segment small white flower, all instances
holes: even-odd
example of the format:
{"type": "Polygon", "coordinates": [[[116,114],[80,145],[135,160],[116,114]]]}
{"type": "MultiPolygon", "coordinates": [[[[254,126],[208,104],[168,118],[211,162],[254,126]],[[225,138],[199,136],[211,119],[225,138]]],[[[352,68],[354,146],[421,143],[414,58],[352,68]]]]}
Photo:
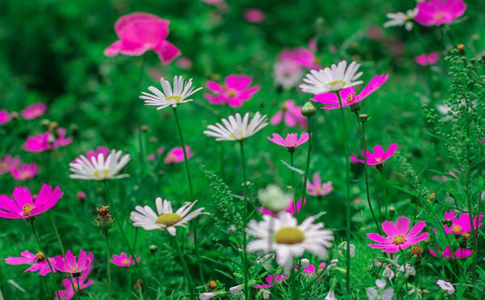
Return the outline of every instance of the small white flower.
{"type": "Polygon", "coordinates": [[[207,300],[211,299],[215,297],[215,294],[213,293],[202,293],[201,295],[200,293],[199,299],[202,300],[207,300]]]}
{"type": "Polygon", "coordinates": [[[335,296],[334,291],[329,291],[325,298],[323,299],[326,300],[337,300],[337,298],[335,296]]]}
{"type": "Polygon", "coordinates": [[[203,133],[208,136],[215,137],[217,141],[241,141],[246,139],[250,137],[268,125],[266,121],[267,117],[266,115],[262,115],[257,111],[253,118],[249,122],[249,113],[246,113],[243,118],[238,112],[235,116],[231,116],[227,119],[221,119],[222,124],[218,123],[215,125],[209,125],[207,130],[203,133]]]}
{"type": "Polygon", "coordinates": [[[311,262],[307,259],[305,258],[301,260],[301,263],[303,267],[307,267],[310,263],[311,262]]]}
{"type": "MultiPolygon", "coordinates": [[[[347,242],[344,242],[340,244],[338,250],[339,248],[338,253],[341,255],[346,255],[347,249],[347,242]]],[[[350,256],[351,258],[355,257],[356,251],[356,249],[354,245],[352,244],[350,244],[350,256]]]]}
{"type": "Polygon", "coordinates": [[[126,165],[130,160],[130,155],[128,154],[122,156],[122,151],[113,150],[105,158],[103,153],[99,153],[98,156],[92,156],[90,161],[86,156],[82,155],[73,162],[69,164],[71,173],[70,178],[72,179],[101,181],[106,180],[119,179],[129,177],[129,175],[125,174],[117,175],[126,165]]]}
{"type": "Polygon", "coordinates": [[[258,192],[258,197],[259,201],[264,208],[268,209],[273,212],[279,212],[283,211],[287,207],[289,202],[292,200],[293,196],[291,193],[286,193],[278,186],[273,184],[269,184],[265,189],[260,189],[258,192]]]}
{"type": "Polygon", "coordinates": [[[405,26],[406,30],[410,31],[413,27],[413,22],[412,22],[417,13],[418,9],[416,7],[415,9],[409,10],[405,13],[401,12],[393,13],[388,13],[387,16],[390,20],[385,23],[384,27],[388,28],[389,27],[401,26],[405,26]]]}
{"type": "Polygon", "coordinates": [[[197,202],[197,200],[188,203],[179,208],[176,212],[173,212],[171,202],[167,200],[162,200],[159,196],[156,200],[157,213],[156,214],[150,206],[136,206],[136,211],[131,212],[130,217],[134,227],[140,227],[146,230],[167,230],[172,236],[176,235],[176,226],[186,227],[186,225],[189,221],[198,216],[203,214],[208,215],[208,213],[203,212],[204,208],[199,208],[191,212],[190,212],[197,202]]]}
{"type": "Polygon", "coordinates": [[[386,281],[381,279],[377,279],[375,282],[376,286],[380,289],[384,289],[386,286],[386,281]]]}
{"type": "Polygon", "coordinates": [[[236,285],[238,286],[231,287],[229,290],[231,294],[235,295],[239,295],[243,289],[243,285],[236,285]]]}
{"type": "Polygon", "coordinates": [[[368,288],[366,292],[366,294],[369,300],[391,300],[393,296],[394,292],[393,288],[384,289],[386,286],[386,281],[384,280],[378,279],[375,281],[377,288],[368,288]]]}
{"type": "Polygon", "coordinates": [[[391,266],[387,265],[386,265],[382,274],[382,276],[386,277],[387,278],[391,281],[394,277],[395,275],[391,268],[391,266]]]}
{"type": "Polygon", "coordinates": [[[363,81],[357,81],[357,79],[361,77],[363,73],[361,72],[357,73],[358,69],[361,65],[354,61],[347,67],[347,61],[342,61],[337,64],[332,64],[330,68],[329,67],[319,70],[311,70],[303,80],[304,84],[299,85],[303,92],[314,94],[318,94],[326,92],[331,92],[338,91],[345,88],[355,86],[363,83],[363,81]]]}
{"type": "Polygon", "coordinates": [[[160,80],[161,87],[162,85],[163,92],[151,85],[148,89],[154,94],[151,94],[143,91],[142,94],[139,98],[145,100],[145,105],[153,106],[157,106],[157,110],[160,110],[170,106],[174,108],[179,104],[189,102],[194,100],[187,98],[203,88],[199,88],[195,89],[192,85],[192,79],[188,79],[187,84],[182,76],[175,76],[173,80],[173,90],[169,82],[162,77],[160,80]]]}
{"type": "Polygon", "coordinates": [[[414,276],[416,275],[416,271],[414,267],[413,267],[409,264],[404,265],[399,267],[398,271],[404,273],[405,277],[414,276]]]}
{"type": "Polygon", "coordinates": [[[279,61],[274,65],[273,72],[274,78],[276,83],[280,85],[286,90],[290,89],[299,83],[304,74],[301,66],[295,62],[288,60],[282,60],[284,61],[279,61]]]}
{"type": "Polygon", "coordinates": [[[271,295],[271,292],[265,289],[263,289],[262,292],[263,299],[269,299],[271,295]]]}
{"type": "Polygon", "coordinates": [[[438,280],[436,283],[441,289],[445,291],[450,295],[454,294],[455,290],[454,286],[450,283],[442,280],[438,280]]]}
{"type": "Polygon", "coordinates": [[[278,218],[274,218],[268,215],[264,215],[261,223],[251,219],[248,225],[247,234],[256,238],[247,244],[247,251],[252,252],[260,251],[265,253],[270,252],[268,248],[275,249],[277,263],[283,266],[286,274],[290,274],[294,258],[299,257],[306,251],[325,259],[328,255],[328,250],[332,245],[334,238],[332,231],[323,228],[323,223],[314,223],[315,219],[320,216],[312,216],[307,218],[298,226],[297,221],[291,214],[283,213],[278,218]],[[268,229],[272,226],[272,232],[268,229]]]}

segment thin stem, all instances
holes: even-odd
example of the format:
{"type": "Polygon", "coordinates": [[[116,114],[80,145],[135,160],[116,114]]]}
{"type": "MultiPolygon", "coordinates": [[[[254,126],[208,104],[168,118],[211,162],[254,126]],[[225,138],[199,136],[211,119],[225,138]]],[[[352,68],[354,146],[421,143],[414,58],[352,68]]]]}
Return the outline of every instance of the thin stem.
{"type": "Polygon", "coordinates": [[[382,166],[378,168],[379,171],[381,176],[382,190],[383,196],[383,200],[385,208],[385,217],[388,217],[389,213],[388,212],[388,208],[386,196],[386,185],[385,181],[386,181],[382,167],[382,166]]]}
{"type": "MultiPolygon", "coordinates": [[[[242,162],[244,191],[245,205],[244,229],[245,230],[248,221],[249,209],[250,202],[248,188],[247,183],[246,164],[244,148],[244,141],[239,142],[240,146],[241,158],[242,162]]],[[[248,261],[246,248],[247,244],[247,240],[245,232],[243,232],[243,262],[244,284],[244,289],[245,299],[249,299],[248,278],[249,277],[248,270],[248,261]]]]}
{"type": "MultiPolygon", "coordinates": [[[[406,300],[408,297],[408,278],[406,276],[407,269],[406,266],[405,254],[401,247],[399,247],[403,260],[404,275],[405,279],[405,294],[406,300]]],[[[415,291],[416,293],[418,292],[416,291],[415,291]]]]}
{"type": "MultiPolygon", "coordinates": [[[[304,179],[301,199],[304,199],[306,195],[309,168],[310,164],[311,154],[313,146],[313,136],[312,127],[311,116],[307,116],[308,123],[308,132],[309,136],[308,147],[307,157],[305,171],[304,175],[304,179]]],[[[296,209],[295,211],[295,217],[296,215],[296,209]]]]}
{"type": "Polygon", "coordinates": [[[106,243],[106,262],[107,272],[108,282],[110,294],[110,298],[114,297],[113,296],[112,282],[111,273],[110,254],[110,247],[108,231],[107,230],[104,232],[106,243]]]}
{"type": "MultiPolygon", "coordinates": [[[[291,171],[292,179],[292,184],[291,186],[294,193],[295,190],[295,173],[293,170],[289,170],[291,171]]],[[[290,162],[292,169],[294,166],[294,151],[292,150],[288,152],[290,153],[290,162]]],[[[293,210],[295,216],[297,212],[297,201],[295,197],[294,196],[293,203],[293,210]]]]}
{"type": "Polygon", "coordinates": [[[187,289],[188,287],[190,293],[190,297],[192,300],[195,299],[194,291],[190,278],[190,274],[185,258],[177,238],[175,235],[174,239],[176,247],[176,249],[179,255],[180,260],[182,265],[185,278],[187,282],[187,289]]]}

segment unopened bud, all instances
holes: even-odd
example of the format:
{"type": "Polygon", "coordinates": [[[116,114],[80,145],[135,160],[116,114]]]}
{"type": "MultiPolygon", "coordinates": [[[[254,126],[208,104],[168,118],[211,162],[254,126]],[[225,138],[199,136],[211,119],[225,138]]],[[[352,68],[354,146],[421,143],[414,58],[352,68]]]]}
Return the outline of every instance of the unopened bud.
{"type": "Polygon", "coordinates": [[[86,193],[84,192],[78,192],[77,195],[78,200],[83,201],[86,199],[86,193]]]}
{"type": "Polygon", "coordinates": [[[367,121],[369,117],[367,114],[359,114],[359,120],[363,123],[367,121]]]}
{"type": "Polygon", "coordinates": [[[149,248],[149,252],[150,250],[151,254],[155,254],[157,252],[158,248],[156,245],[150,245],[149,248]]]}
{"type": "Polygon", "coordinates": [[[211,280],[208,285],[208,288],[212,290],[216,289],[217,287],[217,283],[215,281],[211,280]]]}
{"type": "Polygon", "coordinates": [[[435,193],[434,192],[429,195],[429,199],[430,201],[434,201],[435,197],[435,193]]]}
{"type": "Polygon", "coordinates": [[[316,107],[309,101],[307,101],[303,106],[301,109],[301,113],[306,117],[308,118],[314,115],[315,115],[316,111],[316,107]]]}
{"type": "Polygon", "coordinates": [[[141,128],[142,133],[143,132],[147,132],[148,130],[148,126],[146,125],[142,125],[141,128]]]}
{"type": "Polygon", "coordinates": [[[106,233],[112,226],[114,222],[114,219],[110,213],[109,208],[109,206],[103,206],[99,208],[96,208],[97,214],[96,218],[94,222],[95,226],[101,229],[106,233]]]}
{"type": "Polygon", "coordinates": [[[413,246],[410,250],[410,252],[412,256],[421,257],[424,251],[422,247],[418,245],[413,246]]]}
{"type": "Polygon", "coordinates": [[[464,54],[465,50],[465,45],[463,44],[458,44],[457,49],[461,52],[459,53],[464,54]]]}

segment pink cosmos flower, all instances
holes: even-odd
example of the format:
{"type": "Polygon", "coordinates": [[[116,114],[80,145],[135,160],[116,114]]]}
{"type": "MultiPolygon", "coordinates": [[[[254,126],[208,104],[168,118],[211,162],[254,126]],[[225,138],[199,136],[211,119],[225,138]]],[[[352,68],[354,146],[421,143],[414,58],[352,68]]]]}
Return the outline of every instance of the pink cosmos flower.
{"type": "Polygon", "coordinates": [[[432,65],[436,63],[438,61],[439,57],[439,53],[435,52],[434,52],[427,54],[423,54],[416,56],[415,61],[418,64],[422,66],[432,65]]]}
{"type": "MultiPolygon", "coordinates": [[[[269,210],[262,207],[259,207],[256,209],[264,215],[270,215],[274,217],[278,217],[279,213],[275,213],[269,210]]],[[[291,200],[288,204],[286,208],[285,207],[285,212],[290,213],[288,214],[294,215],[294,200],[291,200]]],[[[301,210],[302,205],[305,205],[306,203],[306,199],[300,199],[297,204],[296,209],[297,212],[301,210]]]]}
{"type": "MultiPolygon", "coordinates": [[[[158,149],[157,147],[156,154],[153,154],[153,153],[149,155],[149,159],[152,161],[155,161],[157,157],[160,157],[164,152],[165,148],[163,147],[159,147],[158,149]]],[[[183,156],[183,153],[182,154],[183,156]]]]}
{"type": "Polygon", "coordinates": [[[7,155],[3,158],[4,159],[0,158],[0,175],[3,174],[9,173],[10,172],[14,169],[21,164],[21,161],[17,156],[13,157],[9,155],[7,155]]]}
{"type": "Polygon", "coordinates": [[[136,12],[120,17],[115,24],[115,31],[119,39],[105,49],[104,54],[107,56],[114,56],[120,53],[125,55],[134,56],[139,56],[150,50],[156,52],[163,63],[167,63],[171,61],[180,54],[180,50],[174,45],[166,40],[169,34],[169,20],[163,19],[151,14],[136,12]]]}
{"type": "Polygon", "coordinates": [[[339,91],[339,95],[335,93],[331,92],[323,93],[315,95],[311,100],[326,105],[322,108],[328,110],[338,109],[340,108],[339,97],[340,97],[342,103],[342,107],[352,106],[356,105],[381,87],[388,79],[388,75],[377,75],[363,88],[359,94],[356,94],[355,87],[350,87],[339,91]]]}
{"type": "Polygon", "coordinates": [[[313,178],[313,182],[315,183],[311,183],[309,179],[307,182],[307,192],[309,195],[316,196],[324,196],[330,193],[333,189],[332,182],[330,181],[323,183],[322,184],[321,178],[319,173],[314,173],[313,178]]]}
{"type": "MultiPolygon", "coordinates": [[[[35,272],[39,271],[41,276],[45,276],[52,271],[51,270],[47,262],[45,255],[41,252],[34,254],[27,250],[21,253],[21,257],[9,257],[5,259],[6,264],[14,265],[31,264],[31,266],[23,272],[35,272]]],[[[55,265],[55,261],[53,258],[49,258],[49,262],[53,268],[53,272],[56,273],[55,265]]]]}
{"type": "Polygon", "coordinates": [[[10,115],[7,110],[0,110],[0,125],[2,125],[8,123],[11,119],[10,115]]]}
{"type": "Polygon", "coordinates": [[[220,85],[214,81],[208,81],[206,87],[213,93],[211,94],[207,93],[203,95],[212,104],[226,104],[231,107],[241,107],[243,104],[243,102],[250,100],[253,95],[259,91],[259,86],[250,87],[252,81],[251,77],[243,75],[236,75],[232,74],[226,77],[224,85],[220,85]]]}
{"type": "Polygon", "coordinates": [[[391,253],[395,253],[401,250],[403,250],[415,244],[428,239],[429,233],[424,233],[420,234],[426,225],[425,221],[420,221],[415,224],[413,228],[409,231],[410,227],[410,219],[404,216],[398,218],[396,223],[387,220],[382,223],[382,228],[387,237],[384,237],[376,233],[368,233],[366,237],[379,244],[368,244],[369,247],[374,248],[382,249],[383,252],[391,253]]]}
{"type": "MultiPolygon", "coordinates": [[[[115,254],[112,256],[111,263],[112,263],[120,267],[131,267],[129,266],[135,264],[135,261],[132,260],[132,256],[130,256],[128,257],[126,253],[125,254],[124,252],[119,255],[115,254]]],[[[140,259],[140,258],[139,256],[137,259],[137,263],[140,259]]]]}
{"type": "MultiPolygon", "coordinates": [[[[182,147],[174,147],[176,148],[171,149],[168,153],[164,160],[165,165],[166,164],[171,164],[184,162],[184,155],[182,147]]],[[[189,146],[185,146],[186,148],[185,147],[187,154],[188,159],[190,159],[194,154],[191,150],[189,146]]]]}
{"type": "Polygon", "coordinates": [[[432,0],[426,1],[427,0],[417,3],[418,12],[415,18],[416,22],[424,26],[438,26],[443,24],[447,24],[451,23],[456,19],[464,14],[466,7],[465,3],[461,0],[432,0]]]}
{"type": "Polygon", "coordinates": [[[282,282],[287,279],[288,275],[283,273],[284,274],[272,274],[268,275],[265,279],[266,283],[264,284],[262,284],[254,285],[253,288],[257,288],[258,289],[263,288],[265,289],[273,287],[276,284],[282,282]]]}
{"type": "Polygon", "coordinates": [[[294,100],[289,100],[285,101],[280,110],[271,118],[270,123],[274,125],[280,124],[283,119],[286,126],[290,127],[299,126],[303,128],[307,128],[307,119],[302,115],[301,110],[301,106],[297,106],[294,104],[294,100]]]}
{"type": "Polygon", "coordinates": [[[35,119],[43,115],[45,112],[47,108],[46,104],[42,103],[44,102],[40,102],[28,106],[22,111],[21,112],[22,117],[25,119],[35,119]]]}
{"type": "Polygon", "coordinates": [[[295,86],[299,83],[304,74],[303,69],[297,62],[289,60],[281,60],[277,61],[273,68],[273,73],[274,79],[276,84],[280,85],[287,90],[295,86]]]}
{"type": "Polygon", "coordinates": [[[309,49],[304,48],[302,47],[292,49],[283,49],[278,58],[279,61],[290,61],[294,62],[303,67],[310,69],[317,69],[321,68],[319,65],[315,64],[316,58],[313,52],[309,49]]]}
{"type": "Polygon", "coordinates": [[[107,157],[110,153],[111,150],[109,148],[102,146],[100,146],[95,149],[97,150],[90,150],[86,153],[86,157],[90,162],[92,157],[96,158],[100,155],[98,154],[103,154],[104,157],[107,157]]]}
{"type": "MultiPolygon", "coordinates": [[[[396,151],[398,147],[397,144],[391,144],[388,149],[384,152],[382,146],[380,145],[375,145],[373,151],[373,153],[368,150],[366,150],[366,154],[367,162],[365,160],[359,159],[354,156],[353,155],[350,159],[355,162],[363,163],[367,163],[367,165],[371,165],[382,166],[383,163],[388,159],[393,156],[396,151]]],[[[363,151],[362,153],[362,157],[365,157],[363,151]]]]}
{"type": "Polygon", "coordinates": [[[72,137],[65,138],[66,130],[63,128],[59,128],[56,135],[50,132],[41,133],[37,133],[36,135],[28,137],[23,147],[24,150],[30,152],[41,152],[49,150],[56,149],[60,147],[69,145],[72,141],[72,137]]]}
{"type": "MultiPolygon", "coordinates": [[[[455,213],[451,210],[445,213],[445,219],[451,221],[451,226],[443,225],[444,230],[446,234],[451,235],[451,234],[455,235],[459,235],[468,234],[472,232],[472,227],[470,221],[470,215],[467,213],[463,213],[456,217],[455,213]]],[[[477,229],[482,226],[483,215],[479,213],[478,221],[476,217],[473,221],[474,229],[477,229]]]]}
{"type": "Polygon", "coordinates": [[[85,200],[87,195],[85,194],[87,193],[80,191],[82,192],[78,192],[77,195],[78,200],[82,201],[85,200]]]}
{"type": "MultiPolygon", "coordinates": [[[[447,246],[443,252],[441,254],[442,257],[447,258],[465,259],[472,255],[474,251],[473,249],[459,248],[456,250],[454,254],[452,252],[450,246],[447,246]]],[[[436,249],[438,253],[439,254],[435,253],[432,249],[429,249],[430,254],[436,257],[440,254],[440,250],[436,249]]]]}
{"type": "Polygon", "coordinates": [[[298,147],[305,143],[309,140],[309,134],[307,133],[303,133],[298,139],[298,134],[296,133],[287,134],[286,138],[282,138],[279,134],[273,133],[273,137],[268,137],[268,141],[269,140],[275,144],[282,146],[287,148],[289,152],[294,152],[296,149],[298,147]]]}
{"type": "MultiPolygon", "coordinates": [[[[302,274],[305,276],[309,276],[313,275],[316,271],[316,269],[314,265],[310,264],[307,266],[303,266],[302,274]]],[[[299,268],[299,267],[298,263],[297,265],[294,266],[294,268],[297,272],[299,268]]]]}
{"type": "Polygon", "coordinates": [[[39,170],[37,164],[33,163],[29,164],[23,164],[16,168],[11,171],[12,177],[18,180],[29,180],[33,178],[38,174],[39,170]]]}
{"type": "Polygon", "coordinates": [[[79,258],[77,259],[72,253],[70,249],[66,253],[66,258],[59,255],[55,257],[56,262],[56,266],[58,270],[65,273],[76,274],[81,274],[85,271],[90,269],[92,265],[94,256],[93,257],[93,253],[86,253],[82,248],[79,253],[79,258]]]}
{"type": "Polygon", "coordinates": [[[243,15],[245,20],[252,23],[259,23],[263,22],[265,18],[265,13],[258,9],[248,9],[244,11],[243,15]]]}
{"type": "Polygon", "coordinates": [[[89,266],[83,273],[80,277],[73,277],[71,282],[71,278],[63,279],[62,283],[65,289],[63,290],[59,290],[59,295],[61,299],[58,298],[56,292],[56,300],[69,300],[74,297],[76,293],[92,285],[95,282],[91,279],[87,281],[87,278],[91,271],[92,267],[93,266],[89,266]],[[74,288],[73,286],[74,283],[74,288]]]}
{"type": "Polygon", "coordinates": [[[58,201],[63,195],[58,186],[53,190],[51,185],[44,184],[41,188],[37,196],[32,196],[28,188],[16,187],[13,192],[13,199],[5,195],[0,195],[0,218],[17,219],[26,219],[42,213],[50,209],[56,205],[58,201]]]}

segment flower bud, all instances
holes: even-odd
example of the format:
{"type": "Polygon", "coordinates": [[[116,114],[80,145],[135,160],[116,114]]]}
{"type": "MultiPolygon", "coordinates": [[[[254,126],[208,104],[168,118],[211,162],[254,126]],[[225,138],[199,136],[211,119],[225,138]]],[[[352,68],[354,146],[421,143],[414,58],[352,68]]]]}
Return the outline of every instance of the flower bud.
{"type": "Polygon", "coordinates": [[[94,222],[95,226],[103,230],[105,234],[112,226],[114,222],[114,218],[112,216],[109,211],[109,206],[103,206],[99,208],[96,208],[97,214],[96,218],[94,222]]]}
{"type": "Polygon", "coordinates": [[[363,123],[367,121],[369,117],[367,114],[359,114],[359,120],[363,123]]]}
{"type": "Polygon", "coordinates": [[[310,262],[309,260],[304,258],[304,259],[301,260],[301,263],[303,267],[307,267],[310,263],[310,262]]]}
{"type": "Polygon", "coordinates": [[[86,193],[84,192],[78,192],[77,195],[78,200],[83,201],[86,199],[86,193]]]}
{"type": "Polygon", "coordinates": [[[458,44],[457,48],[460,52],[462,55],[465,51],[465,45],[463,44],[458,44]]]}
{"type": "Polygon", "coordinates": [[[314,115],[315,115],[316,111],[316,107],[309,101],[307,101],[303,106],[301,109],[301,113],[306,117],[308,118],[314,115]]]}
{"type": "Polygon", "coordinates": [[[211,280],[208,285],[208,288],[212,290],[216,289],[217,287],[217,283],[215,281],[211,280]]]}
{"type": "Polygon", "coordinates": [[[146,125],[142,125],[141,128],[142,133],[143,132],[147,132],[148,130],[148,126],[146,125]]]}
{"type": "Polygon", "coordinates": [[[157,252],[158,248],[156,245],[150,245],[149,248],[149,250],[151,254],[155,254],[157,252]]]}
{"type": "Polygon", "coordinates": [[[292,199],[292,195],[283,191],[278,185],[270,184],[264,189],[258,191],[258,195],[259,201],[264,208],[268,209],[273,212],[280,212],[284,210],[292,199]]]}

